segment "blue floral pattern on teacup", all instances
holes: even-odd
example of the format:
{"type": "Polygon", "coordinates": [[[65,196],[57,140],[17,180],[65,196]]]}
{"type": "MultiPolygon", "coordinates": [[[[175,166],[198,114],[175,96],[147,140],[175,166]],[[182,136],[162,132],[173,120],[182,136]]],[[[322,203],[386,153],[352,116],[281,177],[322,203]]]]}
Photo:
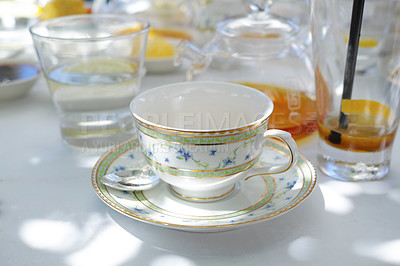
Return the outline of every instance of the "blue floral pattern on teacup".
{"type": "Polygon", "coordinates": [[[174,158],[185,163],[191,163],[195,166],[201,169],[208,170],[215,170],[222,169],[233,166],[237,165],[236,160],[240,154],[245,154],[240,158],[245,158],[246,161],[250,159],[251,155],[248,153],[248,149],[255,139],[250,139],[244,142],[236,146],[233,150],[228,153],[217,152],[219,151],[215,148],[209,149],[208,157],[202,156],[197,153],[192,153],[189,146],[175,145],[170,144],[166,142],[162,142],[157,145],[152,145],[148,148],[144,154],[149,158],[157,162],[171,163],[171,159],[174,158]],[[164,155],[158,151],[165,151],[169,154],[173,154],[169,152],[174,150],[174,155],[174,156],[162,157],[165,159],[158,160],[159,155],[164,155]]]}

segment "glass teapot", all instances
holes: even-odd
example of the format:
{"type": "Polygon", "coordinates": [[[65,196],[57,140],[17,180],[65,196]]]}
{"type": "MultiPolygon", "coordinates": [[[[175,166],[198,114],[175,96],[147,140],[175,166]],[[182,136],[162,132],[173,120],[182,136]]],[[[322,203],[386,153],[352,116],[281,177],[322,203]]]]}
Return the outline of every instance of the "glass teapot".
{"type": "Polygon", "coordinates": [[[190,61],[186,73],[186,80],[213,80],[237,83],[249,86],[259,90],[268,95],[274,103],[274,110],[269,122],[271,127],[285,130],[291,133],[295,139],[305,137],[316,130],[316,121],[314,79],[312,65],[307,54],[297,42],[296,35],[299,29],[297,25],[288,20],[274,16],[267,11],[271,1],[266,0],[262,1],[249,0],[250,13],[244,17],[229,19],[221,22],[217,25],[214,37],[201,49],[186,41],[180,43],[177,48],[175,63],[179,65],[186,61],[190,61]]]}

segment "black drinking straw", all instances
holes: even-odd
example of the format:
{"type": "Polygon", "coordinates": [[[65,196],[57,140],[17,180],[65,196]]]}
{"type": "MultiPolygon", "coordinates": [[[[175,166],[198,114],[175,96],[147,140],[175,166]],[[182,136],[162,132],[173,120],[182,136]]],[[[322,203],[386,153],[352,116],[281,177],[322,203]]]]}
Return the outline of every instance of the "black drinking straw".
{"type": "MultiPolygon", "coordinates": [[[[342,101],[345,99],[351,99],[353,85],[359,44],[360,34],[363,14],[364,4],[365,0],[353,0],[351,23],[350,28],[348,45],[345,68],[343,88],[342,101]]],[[[347,129],[348,125],[348,116],[340,110],[339,123],[339,127],[343,129],[347,129]]],[[[340,133],[333,131],[332,130],[329,138],[331,142],[338,144],[341,142],[340,133]]]]}

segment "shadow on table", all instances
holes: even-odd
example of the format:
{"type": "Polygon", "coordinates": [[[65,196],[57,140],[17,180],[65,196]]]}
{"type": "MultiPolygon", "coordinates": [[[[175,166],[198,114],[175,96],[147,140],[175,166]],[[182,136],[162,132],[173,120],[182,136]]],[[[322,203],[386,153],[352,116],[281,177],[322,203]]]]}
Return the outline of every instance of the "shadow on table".
{"type": "Polygon", "coordinates": [[[219,232],[205,233],[207,232],[186,232],[162,227],[144,223],[130,218],[110,209],[108,212],[112,219],[128,232],[144,242],[140,254],[140,262],[144,263],[153,259],[155,254],[151,254],[152,247],[171,252],[187,257],[206,257],[219,256],[238,257],[271,249],[275,246],[287,245],[296,238],[310,234],[313,227],[312,223],[318,223],[319,214],[324,211],[324,200],[320,189],[317,185],[310,197],[303,202],[296,208],[287,213],[273,219],[237,229],[219,232]],[[147,244],[151,247],[146,248],[147,244]],[[149,249],[147,253],[145,249],[149,249]]]}

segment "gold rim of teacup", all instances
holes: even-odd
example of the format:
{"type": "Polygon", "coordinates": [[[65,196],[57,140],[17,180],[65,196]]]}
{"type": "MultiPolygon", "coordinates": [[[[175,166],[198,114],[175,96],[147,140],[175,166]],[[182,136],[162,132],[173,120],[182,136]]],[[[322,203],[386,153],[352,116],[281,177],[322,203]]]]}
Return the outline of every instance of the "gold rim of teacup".
{"type": "Polygon", "coordinates": [[[201,138],[208,137],[216,137],[214,134],[220,134],[231,133],[233,134],[223,135],[224,136],[233,136],[251,131],[258,128],[262,126],[267,122],[270,117],[270,115],[257,122],[253,122],[252,124],[242,127],[229,129],[219,130],[190,130],[171,128],[164,126],[158,125],[148,122],[144,120],[140,117],[133,113],[132,114],[133,116],[140,125],[150,130],[153,130],[159,133],[173,136],[186,137],[196,138],[198,136],[193,136],[191,135],[200,135],[201,138]],[[205,135],[213,135],[215,136],[203,136],[205,135]],[[188,136],[183,136],[185,134],[192,136],[188,136]],[[243,130],[249,129],[247,132],[243,130]],[[172,133],[178,133],[178,135],[172,133]]]}
{"type": "MultiPolygon", "coordinates": [[[[149,134],[138,128],[136,129],[141,132],[143,134],[149,137],[157,140],[161,140],[165,142],[171,143],[179,145],[188,146],[214,146],[225,145],[235,143],[242,141],[248,140],[256,137],[256,135],[252,135],[248,137],[241,139],[233,141],[227,142],[206,143],[188,143],[163,139],[158,138],[149,134]]],[[[215,136],[207,136],[210,137],[217,137],[215,136]]],[[[247,131],[245,132],[240,132],[243,133],[249,132],[247,131]]],[[[233,136],[231,135],[225,135],[228,136],[233,136]]],[[[161,133],[157,131],[158,133],[163,134],[161,133]]],[[[222,137],[226,137],[224,136],[219,136],[222,137]]],[[[193,137],[196,138],[198,137],[193,137]]]]}

